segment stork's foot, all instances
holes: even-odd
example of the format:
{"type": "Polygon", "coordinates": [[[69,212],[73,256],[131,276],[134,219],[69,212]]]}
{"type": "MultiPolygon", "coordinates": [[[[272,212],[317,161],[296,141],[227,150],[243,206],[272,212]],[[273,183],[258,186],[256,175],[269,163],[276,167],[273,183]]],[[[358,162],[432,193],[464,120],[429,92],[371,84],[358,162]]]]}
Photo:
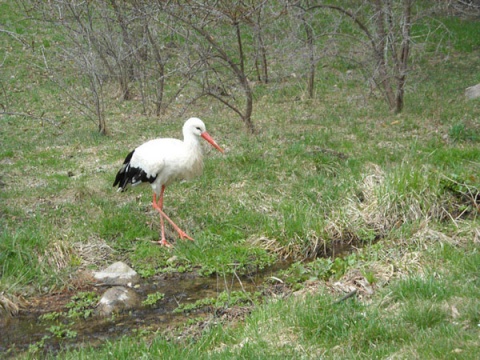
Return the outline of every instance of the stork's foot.
{"type": "Polygon", "coordinates": [[[165,238],[162,239],[156,242],[158,244],[161,246],[163,246],[171,248],[174,246],[168,242],[165,238]]]}
{"type": "Polygon", "coordinates": [[[187,239],[188,240],[194,241],[194,239],[192,238],[183,231],[179,229],[178,231],[177,231],[181,239],[183,240],[187,239]]]}

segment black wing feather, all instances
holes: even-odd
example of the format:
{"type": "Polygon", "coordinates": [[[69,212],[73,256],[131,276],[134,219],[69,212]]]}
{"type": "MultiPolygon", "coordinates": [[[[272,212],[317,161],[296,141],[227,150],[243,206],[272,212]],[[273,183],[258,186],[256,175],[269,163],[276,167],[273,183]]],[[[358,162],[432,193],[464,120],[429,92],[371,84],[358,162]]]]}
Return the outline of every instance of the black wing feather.
{"type": "Polygon", "coordinates": [[[145,182],[153,183],[157,176],[147,176],[147,173],[143,169],[136,167],[132,167],[130,162],[135,151],[136,150],[132,150],[127,156],[124,161],[122,168],[118,172],[116,176],[115,180],[113,184],[114,187],[118,185],[122,192],[126,190],[127,186],[130,184],[136,185],[140,183],[145,182]]]}

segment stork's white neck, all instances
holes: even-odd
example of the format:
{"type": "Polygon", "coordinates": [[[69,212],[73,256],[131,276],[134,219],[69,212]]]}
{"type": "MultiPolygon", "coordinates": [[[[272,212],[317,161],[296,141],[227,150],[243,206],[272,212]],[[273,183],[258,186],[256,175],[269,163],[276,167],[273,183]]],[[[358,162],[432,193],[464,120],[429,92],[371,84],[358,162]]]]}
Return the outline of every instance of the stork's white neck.
{"type": "Polygon", "coordinates": [[[193,149],[198,148],[200,152],[201,148],[200,141],[200,138],[194,134],[188,133],[189,134],[184,134],[184,139],[183,141],[185,145],[186,146],[193,149]]]}

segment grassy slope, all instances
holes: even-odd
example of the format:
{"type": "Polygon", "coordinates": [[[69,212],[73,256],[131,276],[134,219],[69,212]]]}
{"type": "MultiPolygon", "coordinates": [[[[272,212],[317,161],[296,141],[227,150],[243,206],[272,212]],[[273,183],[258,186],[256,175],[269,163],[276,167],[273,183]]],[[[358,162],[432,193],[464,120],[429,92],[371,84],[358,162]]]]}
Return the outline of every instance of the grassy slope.
{"type": "Polygon", "coordinates": [[[214,326],[203,331],[203,335],[194,342],[188,339],[172,341],[175,335],[153,337],[153,342],[145,343],[136,338],[124,338],[119,341],[109,342],[99,350],[90,349],[65,353],[60,358],[71,359],[100,357],[104,358],[127,359],[132,357],[194,359],[229,359],[233,358],[258,359],[303,358],[309,359],[328,358],[361,358],[365,359],[393,357],[403,359],[475,359],[478,350],[479,292],[477,273],[480,255],[473,247],[461,248],[450,245],[432,244],[427,254],[422,255],[422,260],[429,264],[430,269],[421,275],[417,274],[395,282],[376,293],[367,303],[350,299],[337,304],[324,287],[311,284],[310,291],[302,291],[287,299],[273,299],[256,309],[244,322],[234,327],[214,326]],[[464,250],[473,251],[473,257],[464,257],[464,250]]]}
{"type": "MultiPolygon", "coordinates": [[[[38,47],[34,50],[2,33],[1,57],[5,59],[0,78],[8,111],[46,116],[53,121],[40,121],[38,117],[2,116],[0,161],[2,168],[0,255],[1,271],[0,290],[13,294],[31,295],[72,285],[70,278],[80,268],[96,268],[114,259],[124,259],[146,276],[162,270],[173,253],[179,258],[177,266],[199,267],[203,273],[244,271],[273,262],[277,256],[303,257],[331,248],[332,242],[377,243],[364,249],[345,266],[333,267],[325,274],[313,266],[302,269],[314,282],[315,293],[261,305],[244,323],[232,328],[214,327],[195,343],[167,342],[160,336],[148,347],[128,338],[105,346],[100,351],[105,357],[126,358],[139,353],[164,353],[183,358],[279,357],[279,353],[302,357],[363,357],[472,358],[478,345],[479,297],[478,217],[461,193],[479,187],[480,161],[479,101],[464,101],[463,89],[480,81],[479,42],[469,34],[478,33],[478,23],[447,20],[455,42],[439,54],[419,58],[406,98],[406,110],[398,117],[387,112],[381,99],[368,98],[360,77],[346,80],[338,68],[323,68],[318,99],[311,101],[293,101],[300,85],[296,83],[275,93],[258,87],[254,120],[260,131],[255,137],[249,136],[234,116],[215,104],[200,105],[192,111],[206,120],[209,131],[227,151],[224,157],[208,149],[205,174],[198,180],[169,187],[165,204],[170,214],[196,238],[196,243],[179,243],[173,251],[153,247],[149,241],[158,238],[158,220],[150,205],[150,191],[146,188],[119,195],[111,188],[112,179],[127,150],[156,135],[178,137],[183,119],[158,122],[140,115],[136,103],[111,103],[108,116],[111,137],[97,136],[94,124],[83,120],[36,65],[42,65],[38,47]],[[362,293],[366,302],[351,300],[332,306],[331,288],[337,277],[323,285],[324,277],[345,274],[341,281],[346,284],[356,270],[370,278],[378,290],[372,297],[362,293]]],[[[6,2],[0,4],[6,27],[38,43],[52,48],[59,37],[49,28],[36,28],[18,18],[6,2]]],[[[94,357],[100,352],[87,349],[79,353],[64,354],[65,358],[94,357]]],[[[299,281],[298,271],[285,272],[283,280],[293,284],[299,281]]]]}

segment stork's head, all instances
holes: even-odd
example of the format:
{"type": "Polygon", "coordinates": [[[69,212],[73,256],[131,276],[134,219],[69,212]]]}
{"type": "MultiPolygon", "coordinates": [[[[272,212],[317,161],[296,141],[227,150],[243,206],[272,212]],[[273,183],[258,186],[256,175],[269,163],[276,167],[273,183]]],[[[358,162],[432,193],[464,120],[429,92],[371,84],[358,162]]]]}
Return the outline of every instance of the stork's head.
{"type": "Polygon", "coordinates": [[[193,135],[202,137],[214,147],[222,153],[225,151],[215,142],[211,136],[207,133],[205,124],[201,119],[193,117],[193,118],[188,119],[185,123],[183,127],[183,133],[184,137],[187,137],[193,134],[193,135]]]}

